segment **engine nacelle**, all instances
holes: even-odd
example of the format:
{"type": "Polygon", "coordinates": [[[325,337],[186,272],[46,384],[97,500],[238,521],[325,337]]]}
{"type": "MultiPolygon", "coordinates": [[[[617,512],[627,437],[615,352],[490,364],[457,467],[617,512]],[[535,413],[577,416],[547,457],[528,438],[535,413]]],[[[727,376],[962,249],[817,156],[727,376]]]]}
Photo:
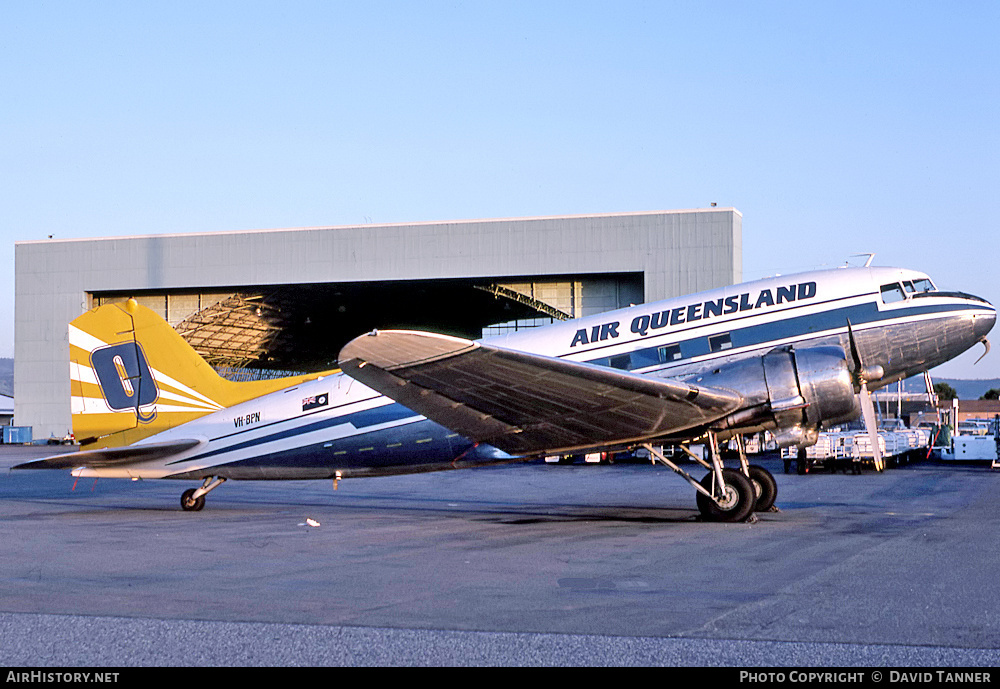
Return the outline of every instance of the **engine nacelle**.
{"type": "Polygon", "coordinates": [[[762,357],[753,357],[728,364],[687,380],[700,385],[737,391],[746,399],[744,407],[713,424],[721,439],[741,433],[751,433],[766,430],[772,432],[779,447],[796,446],[803,447],[815,444],[820,429],[858,418],[860,411],[846,354],[840,346],[819,346],[799,349],[788,347],[772,350],[762,357]]]}

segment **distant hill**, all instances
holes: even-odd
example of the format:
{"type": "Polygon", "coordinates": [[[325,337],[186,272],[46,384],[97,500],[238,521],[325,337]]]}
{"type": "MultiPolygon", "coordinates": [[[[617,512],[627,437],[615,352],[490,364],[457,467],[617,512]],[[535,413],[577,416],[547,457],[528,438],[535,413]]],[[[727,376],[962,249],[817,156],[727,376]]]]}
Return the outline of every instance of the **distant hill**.
{"type": "Polygon", "coordinates": [[[13,396],[13,359],[9,358],[0,358],[0,394],[4,394],[9,396],[13,396]]]}

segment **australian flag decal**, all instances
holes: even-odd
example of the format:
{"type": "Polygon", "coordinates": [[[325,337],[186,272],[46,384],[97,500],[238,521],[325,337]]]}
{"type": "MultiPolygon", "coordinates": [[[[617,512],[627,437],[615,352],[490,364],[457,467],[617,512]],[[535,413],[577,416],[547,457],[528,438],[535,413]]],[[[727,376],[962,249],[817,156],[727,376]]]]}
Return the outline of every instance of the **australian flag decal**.
{"type": "Polygon", "coordinates": [[[318,395],[307,397],[302,400],[302,412],[329,405],[328,404],[328,393],[323,393],[318,395]]]}

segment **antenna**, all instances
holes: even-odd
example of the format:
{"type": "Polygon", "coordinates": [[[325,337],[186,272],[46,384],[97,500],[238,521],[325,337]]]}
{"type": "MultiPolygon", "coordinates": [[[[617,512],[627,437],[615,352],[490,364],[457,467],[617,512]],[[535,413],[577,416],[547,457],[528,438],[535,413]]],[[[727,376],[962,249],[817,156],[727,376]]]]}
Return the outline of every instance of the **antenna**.
{"type": "Polygon", "coordinates": [[[873,253],[866,253],[854,254],[849,257],[853,258],[856,257],[867,256],[867,259],[863,267],[870,267],[873,260],[875,254],[873,253]]]}

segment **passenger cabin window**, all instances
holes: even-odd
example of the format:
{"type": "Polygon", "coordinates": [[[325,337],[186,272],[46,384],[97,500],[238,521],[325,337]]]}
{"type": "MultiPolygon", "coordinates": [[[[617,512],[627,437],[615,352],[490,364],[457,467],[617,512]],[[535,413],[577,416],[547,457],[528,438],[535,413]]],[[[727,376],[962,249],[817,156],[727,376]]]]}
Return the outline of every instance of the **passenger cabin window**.
{"type": "Polygon", "coordinates": [[[897,283],[881,285],[881,295],[883,303],[892,303],[901,301],[906,298],[901,286],[897,283]]]}
{"type": "Polygon", "coordinates": [[[631,366],[631,358],[630,354],[622,354],[624,355],[611,356],[609,362],[611,367],[623,370],[630,370],[631,366]]]}
{"type": "Polygon", "coordinates": [[[731,338],[729,333],[725,333],[708,337],[710,348],[713,353],[731,349],[733,345],[732,344],[731,338]]]}
{"type": "Polygon", "coordinates": [[[630,370],[640,369],[658,365],[661,362],[657,355],[656,350],[651,348],[631,352],[631,365],[630,370]]]}
{"type": "Polygon", "coordinates": [[[661,363],[666,363],[679,360],[682,358],[681,349],[679,344],[674,344],[670,345],[659,347],[659,359],[661,363]]]}

